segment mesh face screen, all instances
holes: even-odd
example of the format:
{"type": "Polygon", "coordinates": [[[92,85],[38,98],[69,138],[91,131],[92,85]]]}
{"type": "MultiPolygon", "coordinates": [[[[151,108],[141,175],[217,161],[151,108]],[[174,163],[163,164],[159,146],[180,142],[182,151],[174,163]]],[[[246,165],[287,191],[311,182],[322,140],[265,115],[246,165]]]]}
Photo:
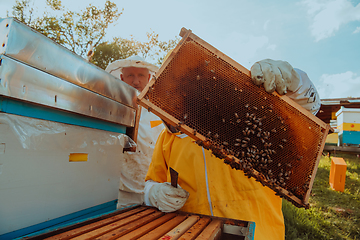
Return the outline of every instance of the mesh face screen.
{"type": "Polygon", "coordinates": [[[250,77],[223,60],[199,43],[188,38],[182,44],[178,51],[158,76],[154,83],[146,94],[148,101],[162,109],[164,113],[172,116],[178,120],[174,125],[180,128],[185,125],[192,129],[190,136],[196,140],[203,135],[202,141],[197,141],[197,143],[211,150],[215,156],[223,159],[234,168],[242,170],[248,175],[254,177],[263,184],[271,188],[281,196],[286,198],[299,207],[307,207],[305,196],[309,190],[309,185],[316,168],[318,155],[325,137],[325,129],[312,121],[300,111],[277,96],[267,93],[264,89],[253,84],[250,77]]]}

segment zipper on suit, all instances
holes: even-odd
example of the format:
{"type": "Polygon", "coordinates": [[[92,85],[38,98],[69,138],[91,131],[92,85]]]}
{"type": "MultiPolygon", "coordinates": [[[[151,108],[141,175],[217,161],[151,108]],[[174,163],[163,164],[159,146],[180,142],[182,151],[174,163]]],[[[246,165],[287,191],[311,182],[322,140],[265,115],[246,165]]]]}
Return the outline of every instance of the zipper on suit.
{"type": "Polygon", "coordinates": [[[207,166],[206,161],[205,152],[203,146],[202,148],[204,162],[205,174],[205,176],[206,186],[208,202],[209,204],[211,215],[212,216],[214,216],[213,212],[212,203],[210,195],[208,180],[207,166]]]}

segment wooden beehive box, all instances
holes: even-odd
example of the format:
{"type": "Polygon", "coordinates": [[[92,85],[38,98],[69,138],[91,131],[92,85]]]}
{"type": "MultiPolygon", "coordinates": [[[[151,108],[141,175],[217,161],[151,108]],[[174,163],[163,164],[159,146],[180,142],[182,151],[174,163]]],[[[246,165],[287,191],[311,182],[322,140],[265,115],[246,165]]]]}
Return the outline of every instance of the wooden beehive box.
{"type": "Polygon", "coordinates": [[[147,240],[164,239],[168,240],[175,239],[196,239],[200,240],[227,239],[233,239],[254,240],[255,223],[245,221],[207,216],[203,215],[184,213],[185,212],[163,213],[155,208],[137,205],[137,206],[127,208],[96,218],[74,224],[51,231],[46,231],[42,233],[24,237],[23,239],[45,239],[49,240],[56,239],[85,239],[110,240],[114,239],[125,240],[137,239],[138,240],[147,240]]]}
{"type": "Polygon", "coordinates": [[[248,70],[195,35],[189,30],[183,28],[180,34],[183,38],[138,98],[140,104],[160,117],[169,124],[193,138],[197,144],[211,150],[213,154],[234,168],[244,171],[246,175],[254,178],[294,204],[299,207],[309,207],[308,200],[328,131],[329,126],[287,97],[267,93],[264,89],[253,84],[248,70]]]}

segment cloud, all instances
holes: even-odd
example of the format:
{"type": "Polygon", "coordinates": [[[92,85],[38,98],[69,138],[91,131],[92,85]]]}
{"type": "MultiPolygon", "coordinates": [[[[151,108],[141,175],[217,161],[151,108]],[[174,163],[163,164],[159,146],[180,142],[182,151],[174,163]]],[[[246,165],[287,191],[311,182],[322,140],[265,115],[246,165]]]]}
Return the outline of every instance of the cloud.
{"type": "Polygon", "coordinates": [[[270,22],[270,20],[267,20],[264,24],[263,29],[266,31],[268,28],[268,26],[270,22]]]}
{"type": "Polygon", "coordinates": [[[245,68],[250,68],[254,61],[260,59],[256,58],[259,52],[259,49],[275,50],[277,46],[269,43],[269,38],[263,35],[261,36],[255,36],[248,33],[244,33],[238,32],[233,31],[221,41],[221,51],[228,55],[236,61],[242,64],[245,68]]]}
{"type": "Polygon", "coordinates": [[[354,30],[353,34],[359,33],[360,31],[360,27],[358,27],[354,30]]]}
{"type": "Polygon", "coordinates": [[[357,74],[350,71],[343,73],[330,75],[328,74],[323,74],[319,80],[319,84],[315,84],[318,91],[321,99],[338,98],[356,97],[360,97],[360,91],[359,93],[360,85],[360,76],[357,76],[357,74]]]}
{"type": "Polygon", "coordinates": [[[308,8],[308,13],[312,20],[313,21],[310,27],[311,29],[311,33],[315,38],[316,42],[329,37],[333,36],[337,30],[339,30],[340,26],[348,23],[354,21],[360,21],[360,4],[357,4],[357,6],[353,6],[349,0],[330,0],[332,1],[324,0],[304,0],[300,3],[304,5],[308,8]]]}

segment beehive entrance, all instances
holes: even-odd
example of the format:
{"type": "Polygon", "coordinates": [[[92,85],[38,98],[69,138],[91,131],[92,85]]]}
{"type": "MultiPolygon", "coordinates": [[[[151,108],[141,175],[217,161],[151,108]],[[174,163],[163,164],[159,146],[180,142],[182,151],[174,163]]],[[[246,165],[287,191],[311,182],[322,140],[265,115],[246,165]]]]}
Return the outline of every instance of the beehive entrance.
{"type": "Polygon", "coordinates": [[[175,126],[195,139],[197,143],[212,151],[214,155],[222,159],[234,168],[242,170],[247,174],[257,179],[300,207],[307,207],[308,192],[311,187],[318,160],[322,150],[327,131],[323,124],[312,120],[300,110],[291,105],[275,94],[268,94],[264,89],[254,85],[251,81],[249,74],[226,61],[205,44],[188,37],[178,44],[176,52],[160,71],[155,81],[149,84],[146,94],[147,101],[142,101],[145,106],[155,106],[161,109],[163,113],[156,113],[162,117],[168,114],[174,118],[171,124],[175,126]]]}

